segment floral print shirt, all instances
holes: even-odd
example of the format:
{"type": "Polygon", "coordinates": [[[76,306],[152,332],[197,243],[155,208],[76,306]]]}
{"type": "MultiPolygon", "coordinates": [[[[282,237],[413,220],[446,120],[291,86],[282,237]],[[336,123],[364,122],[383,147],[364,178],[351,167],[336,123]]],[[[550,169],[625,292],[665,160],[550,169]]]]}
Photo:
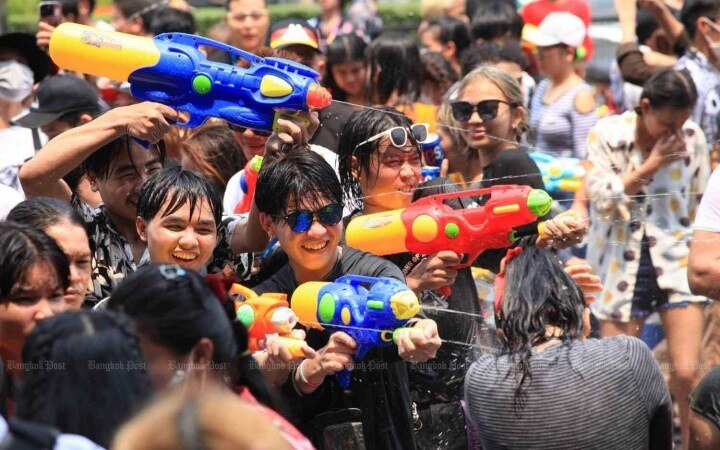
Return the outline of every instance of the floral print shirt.
{"type": "MultiPolygon", "coordinates": [[[[149,262],[149,253],[146,249],[139,262],[135,263],[131,247],[121,234],[116,231],[106,213],[104,203],[95,210],[80,200],[77,196],[73,196],[71,203],[84,219],[89,238],[92,260],[92,267],[91,284],[83,306],[92,307],[98,302],[111,294],[116,285],[140,266],[149,262]]],[[[252,253],[233,254],[230,244],[236,225],[243,216],[229,216],[222,221],[218,228],[218,240],[212,258],[206,267],[209,273],[221,272],[228,264],[241,281],[249,277],[252,264],[252,253]]]]}
{"type": "MultiPolygon", "coordinates": [[[[635,140],[637,114],[632,110],[621,115],[611,116],[600,120],[588,135],[589,160],[593,166],[588,175],[588,191],[591,207],[591,220],[587,258],[603,280],[604,290],[594,306],[601,309],[620,303],[629,308],[635,287],[643,235],[647,237],[652,262],[656,270],[658,286],[668,291],[670,304],[681,300],[700,301],[702,297],[694,297],[689,290],[687,271],[691,225],[710,174],[709,154],[704,134],[698,125],[689,120],[682,126],[689,156],[664,167],[636,195],[626,196],[622,177],[638,168],[645,159],[635,140]]],[[[623,317],[621,311],[606,311],[608,317],[623,317]]]]}

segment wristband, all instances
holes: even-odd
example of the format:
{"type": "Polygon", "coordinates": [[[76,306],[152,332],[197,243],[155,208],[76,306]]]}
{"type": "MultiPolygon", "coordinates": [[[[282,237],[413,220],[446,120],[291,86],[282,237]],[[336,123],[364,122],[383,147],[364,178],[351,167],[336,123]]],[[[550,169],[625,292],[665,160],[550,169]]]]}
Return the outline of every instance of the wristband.
{"type": "Polygon", "coordinates": [[[298,375],[301,382],[307,386],[311,388],[315,388],[319,387],[322,383],[322,382],[316,384],[314,383],[310,383],[305,376],[304,373],[303,369],[303,365],[306,361],[306,359],[302,359],[304,360],[298,365],[297,370],[298,375]]]}

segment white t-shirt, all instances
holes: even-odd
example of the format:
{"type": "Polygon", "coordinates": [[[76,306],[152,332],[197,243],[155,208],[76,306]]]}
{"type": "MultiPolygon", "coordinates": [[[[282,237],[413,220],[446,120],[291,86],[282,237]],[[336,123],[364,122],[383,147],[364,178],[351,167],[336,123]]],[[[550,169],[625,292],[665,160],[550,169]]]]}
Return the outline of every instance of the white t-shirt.
{"type": "Polygon", "coordinates": [[[720,233],[720,168],[714,170],[709,180],[699,207],[693,227],[694,230],[698,230],[716,232],[720,233]]]}

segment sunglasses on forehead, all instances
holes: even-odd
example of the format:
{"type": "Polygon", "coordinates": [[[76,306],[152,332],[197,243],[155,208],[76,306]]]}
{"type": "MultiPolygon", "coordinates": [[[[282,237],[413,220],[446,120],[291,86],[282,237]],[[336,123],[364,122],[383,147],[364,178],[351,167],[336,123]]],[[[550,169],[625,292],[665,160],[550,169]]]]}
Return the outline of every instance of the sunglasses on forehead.
{"type": "Polygon", "coordinates": [[[294,232],[301,233],[310,229],[315,217],[323,226],[334,226],[342,220],[343,212],[343,203],[331,203],[315,211],[305,210],[297,210],[284,216],[277,216],[274,218],[285,220],[294,232]]]}
{"type": "Polygon", "coordinates": [[[502,100],[484,100],[476,104],[465,101],[456,101],[451,103],[452,114],[454,119],[461,122],[465,122],[470,119],[474,111],[477,111],[480,118],[484,121],[489,121],[495,119],[497,116],[500,103],[504,103],[512,108],[516,108],[520,104],[507,102],[502,100]]]}
{"type": "MultiPolygon", "coordinates": [[[[408,137],[408,132],[407,128],[401,126],[397,126],[377,134],[362,142],[355,146],[355,150],[365,144],[378,140],[385,136],[389,136],[390,139],[393,146],[400,148],[404,147],[406,145],[408,137]]],[[[410,125],[410,131],[412,134],[412,138],[418,143],[425,143],[428,139],[429,124],[424,123],[410,125]]]]}
{"type": "MultiPolygon", "coordinates": [[[[228,122],[228,127],[233,131],[240,133],[243,133],[249,128],[240,126],[228,122]]],[[[253,133],[259,136],[268,137],[272,134],[272,132],[263,130],[251,129],[253,133]]]]}

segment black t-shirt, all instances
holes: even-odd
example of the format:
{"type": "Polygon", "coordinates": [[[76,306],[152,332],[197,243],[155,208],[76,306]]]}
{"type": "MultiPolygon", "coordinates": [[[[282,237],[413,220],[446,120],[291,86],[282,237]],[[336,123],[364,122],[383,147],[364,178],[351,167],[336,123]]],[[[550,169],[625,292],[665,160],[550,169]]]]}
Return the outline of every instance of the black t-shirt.
{"type": "Polygon", "coordinates": [[[328,106],[318,111],[319,115],[320,126],[311,139],[311,143],[322,146],[334,152],[339,153],[338,145],[341,132],[343,127],[353,113],[361,109],[360,106],[342,103],[334,102],[328,106]]]}
{"type": "MultiPolygon", "coordinates": [[[[545,189],[541,173],[535,162],[530,158],[525,150],[520,149],[508,149],[501,152],[492,163],[483,168],[483,181],[470,187],[472,189],[511,184],[520,185],[528,185],[536,189],[545,189]]],[[[484,251],[477,259],[475,265],[495,272],[499,272],[500,261],[506,255],[506,249],[492,249],[484,251]]],[[[536,234],[538,222],[547,219],[543,217],[537,221],[517,229],[519,236],[536,234]]],[[[481,198],[477,200],[479,204],[483,205],[487,199],[481,198]]]]}
{"type": "Polygon", "coordinates": [[[691,395],[690,402],[690,408],[697,413],[708,419],[720,429],[720,365],[706,375],[691,395]]]}
{"type": "MultiPolygon", "coordinates": [[[[319,414],[340,408],[358,408],[362,410],[363,431],[368,449],[415,449],[412,421],[407,366],[397,355],[397,346],[372,349],[363,360],[364,368],[357,367],[352,372],[351,385],[344,391],[333,376],[326,377],[322,385],[312,394],[301,396],[297,394],[290,379],[281,387],[282,393],[287,400],[299,429],[309,436],[314,434],[311,421],[319,414]]],[[[331,272],[323,281],[333,281],[344,275],[349,274],[377,277],[389,277],[405,281],[401,271],[393,264],[376,256],[342,246],[342,255],[331,272]]],[[[259,294],[267,292],[286,293],[289,299],[299,285],[289,264],[253,289],[259,294]]],[[[330,335],[327,331],[307,330],[307,342],[310,347],[318,349],[326,345],[330,335]]]]}

